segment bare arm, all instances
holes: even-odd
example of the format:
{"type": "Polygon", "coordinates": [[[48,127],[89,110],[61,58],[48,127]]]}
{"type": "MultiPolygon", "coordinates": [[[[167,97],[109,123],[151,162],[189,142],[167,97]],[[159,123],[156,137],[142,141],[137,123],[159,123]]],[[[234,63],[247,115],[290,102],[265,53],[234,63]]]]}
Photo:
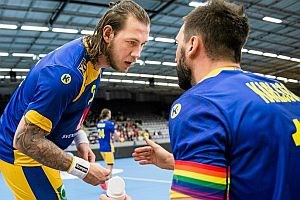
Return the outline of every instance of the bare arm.
{"type": "Polygon", "coordinates": [[[44,130],[32,123],[24,117],[23,117],[20,122],[17,129],[14,139],[14,148],[18,149],[21,152],[29,156],[40,163],[51,168],[52,168],[64,171],[68,170],[72,162],[72,157],[66,153],[51,141],[44,137],[50,133],[44,130]]]}

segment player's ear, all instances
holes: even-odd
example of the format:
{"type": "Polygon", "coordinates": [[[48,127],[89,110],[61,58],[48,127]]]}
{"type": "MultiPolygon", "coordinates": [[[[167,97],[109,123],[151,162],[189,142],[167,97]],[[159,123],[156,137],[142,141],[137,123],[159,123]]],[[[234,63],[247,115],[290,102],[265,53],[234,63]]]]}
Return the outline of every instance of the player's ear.
{"type": "Polygon", "coordinates": [[[199,50],[202,46],[202,41],[200,37],[196,36],[191,36],[191,37],[188,42],[187,45],[186,52],[187,50],[187,56],[191,57],[195,57],[196,53],[197,55],[199,50]]]}
{"type": "Polygon", "coordinates": [[[114,32],[111,26],[110,25],[106,25],[105,27],[104,25],[103,32],[103,38],[106,43],[110,43],[114,36],[114,32]]]}

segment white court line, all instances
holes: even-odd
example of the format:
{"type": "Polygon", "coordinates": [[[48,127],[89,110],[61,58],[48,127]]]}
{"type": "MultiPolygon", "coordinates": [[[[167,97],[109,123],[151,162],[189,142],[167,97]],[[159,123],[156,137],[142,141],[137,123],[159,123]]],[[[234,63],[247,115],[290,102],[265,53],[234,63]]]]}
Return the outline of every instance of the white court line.
{"type": "Polygon", "coordinates": [[[128,177],[123,177],[124,179],[131,180],[141,181],[150,182],[165,183],[169,184],[172,182],[170,181],[161,180],[153,179],[140,178],[128,177]]]}

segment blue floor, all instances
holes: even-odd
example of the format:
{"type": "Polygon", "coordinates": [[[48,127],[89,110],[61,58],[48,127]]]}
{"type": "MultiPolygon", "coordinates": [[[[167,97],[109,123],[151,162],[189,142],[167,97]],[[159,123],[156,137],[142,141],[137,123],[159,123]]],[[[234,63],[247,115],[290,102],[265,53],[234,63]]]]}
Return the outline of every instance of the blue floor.
{"type": "MultiPolygon", "coordinates": [[[[164,200],[169,199],[169,191],[171,183],[172,175],[172,171],[167,170],[163,170],[151,165],[142,166],[137,163],[131,158],[127,158],[123,159],[116,159],[114,168],[123,169],[124,171],[117,175],[125,179],[126,185],[126,192],[131,196],[133,200],[164,200]]],[[[67,196],[69,200],[98,200],[100,195],[104,192],[99,186],[93,186],[88,184],[81,180],[77,179],[67,179],[69,180],[64,180],[67,196]]],[[[0,200],[10,200],[14,199],[10,191],[6,185],[0,172],[0,200]]],[[[100,164],[105,165],[101,161],[100,164]]]]}

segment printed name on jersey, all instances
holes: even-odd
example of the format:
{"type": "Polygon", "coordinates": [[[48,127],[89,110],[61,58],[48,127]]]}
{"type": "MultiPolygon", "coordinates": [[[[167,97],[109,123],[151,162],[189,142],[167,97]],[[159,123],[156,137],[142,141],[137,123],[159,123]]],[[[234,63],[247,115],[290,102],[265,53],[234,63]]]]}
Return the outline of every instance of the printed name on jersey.
{"type": "Polygon", "coordinates": [[[61,79],[62,83],[67,84],[69,84],[70,83],[72,79],[70,74],[63,74],[61,77],[61,79]]]}
{"type": "Polygon", "coordinates": [[[267,103],[272,103],[277,102],[275,103],[282,102],[299,102],[300,100],[300,98],[288,90],[283,84],[279,83],[256,82],[255,82],[249,82],[245,84],[254,92],[258,95],[267,103]]]}
{"type": "Polygon", "coordinates": [[[180,112],[181,108],[181,104],[177,103],[178,104],[175,104],[171,110],[171,118],[173,119],[178,116],[178,115],[180,112]]]}
{"type": "Polygon", "coordinates": [[[84,75],[87,69],[87,63],[85,58],[84,57],[78,67],[78,69],[82,75],[84,75]]]}

